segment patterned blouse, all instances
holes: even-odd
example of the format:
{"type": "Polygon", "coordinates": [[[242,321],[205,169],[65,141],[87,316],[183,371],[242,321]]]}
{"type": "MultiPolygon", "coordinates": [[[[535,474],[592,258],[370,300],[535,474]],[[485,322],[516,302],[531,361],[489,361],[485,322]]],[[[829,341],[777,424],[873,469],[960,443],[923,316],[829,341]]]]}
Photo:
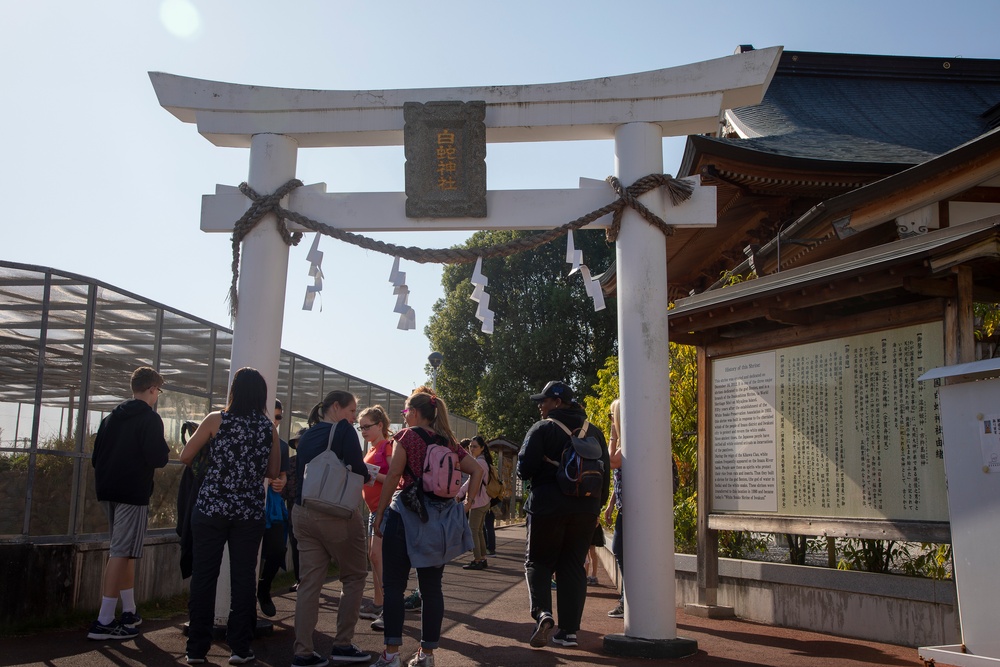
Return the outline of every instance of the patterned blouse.
{"type": "Polygon", "coordinates": [[[235,519],[264,520],[265,490],[263,480],[267,469],[273,436],[273,425],[270,419],[262,413],[245,416],[235,416],[223,411],[221,425],[215,436],[207,445],[209,461],[208,469],[197,496],[196,509],[208,516],[235,519]]]}

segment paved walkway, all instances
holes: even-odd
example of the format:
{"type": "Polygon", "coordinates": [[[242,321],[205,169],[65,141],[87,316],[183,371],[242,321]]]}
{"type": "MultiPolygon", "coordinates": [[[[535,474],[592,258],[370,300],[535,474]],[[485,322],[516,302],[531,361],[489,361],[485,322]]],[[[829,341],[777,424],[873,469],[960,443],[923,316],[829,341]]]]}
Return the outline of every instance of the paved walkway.
{"type": "MultiPolygon", "coordinates": [[[[622,620],[608,618],[605,613],[616,603],[617,593],[607,583],[607,575],[601,572],[602,585],[590,588],[578,647],[572,649],[551,645],[544,649],[531,649],[526,642],[534,626],[528,614],[523,570],[524,526],[511,526],[498,530],[498,554],[485,571],[462,571],[463,558],[448,565],[444,576],[446,607],[441,648],[435,653],[437,667],[521,667],[567,665],[594,666],[623,665],[669,665],[718,667],[781,666],[853,667],[862,665],[923,666],[916,649],[768,626],[737,620],[707,620],[677,612],[678,635],[698,642],[698,653],[683,659],[644,660],[613,657],[602,652],[603,635],[623,632],[622,620]]],[[[185,638],[180,630],[185,617],[160,620],[146,619],[139,638],[123,642],[97,642],[85,640],[85,628],[0,640],[0,665],[35,665],[47,667],[136,666],[184,665],[185,638]]],[[[253,641],[258,667],[287,667],[292,660],[294,594],[286,593],[274,598],[277,610],[274,635],[253,641]]],[[[334,627],[339,584],[334,580],[326,585],[318,629],[328,632],[334,627]]],[[[365,651],[381,651],[382,633],[370,630],[368,622],[361,620],[354,642],[365,651]]],[[[403,653],[406,659],[416,650],[419,633],[419,614],[411,612],[407,615],[403,653]]],[[[209,654],[209,663],[226,666],[230,654],[225,643],[216,643],[209,654]]],[[[317,648],[322,651],[330,649],[329,634],[317,638],[317,648]]]]}

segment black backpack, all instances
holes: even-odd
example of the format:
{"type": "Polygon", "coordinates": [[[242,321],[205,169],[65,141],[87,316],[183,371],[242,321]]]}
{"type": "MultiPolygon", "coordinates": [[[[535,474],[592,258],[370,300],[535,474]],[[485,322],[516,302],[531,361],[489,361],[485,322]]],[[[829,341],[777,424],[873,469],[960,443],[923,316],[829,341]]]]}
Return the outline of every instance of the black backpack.
{"type": "Polygon", "coordinates": [[[590,422],[585,421],[580,429],[573,431],[557,420],[548,417],[548,420],[560,426],[570,438],[564,449],[558,462],[544,456],[545,461],[556,466],[556,479],[562,493],[568,496],[587,498],[601,498],[605,480],[601,446],[596,438],[585,436],[590,422]]]}

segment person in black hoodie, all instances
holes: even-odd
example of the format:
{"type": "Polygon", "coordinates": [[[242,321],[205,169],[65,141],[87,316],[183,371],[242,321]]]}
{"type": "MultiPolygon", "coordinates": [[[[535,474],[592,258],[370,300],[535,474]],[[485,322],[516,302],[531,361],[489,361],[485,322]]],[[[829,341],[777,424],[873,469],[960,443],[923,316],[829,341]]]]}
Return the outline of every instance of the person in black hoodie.
{"type": "Polygon", "coordinates": [[[551,637],[554,643],[564,646],[575,646],[586,597],[586,572],[584,563],[599,515],[610,494],[610,467],[609,454],[603,433],[593,423],[588,426],[586,437],[594,437],[600,445],[604,477],[601,495],[592,497],[569,496],[561,491],[556,479],[557,466],[570,437],[554,419],[573,432],[583,427],[587,413],[573,399],[573,390],[562,381],[550,381],[540,393],[530,397],[537,403],[542,419],[529,428],[518,456],[517,471],[519,476],[531,484],[525,508],[527,515],[527,550],[525,564],[532,618],[537,622],[529,643],[534,647],[544,647],[555,624],[552,614],[551,578],[555,573],[558,584],[558,612],[559,630],[551,637]]]}
{"type": "Polygon", "coordinates": [[[96,435],[92,457],[96,494],[109,518],[110,548],[104,578],[101,609],[97,620],[91,624],[87,637],[97,640],[134,638],[143,619],[137,614],[134,595],[135,559],[141,558],[147,523],[149,500],[152,494],[154,470],[166,466],[169,459],[169,448],[165,439],[163,421],[153,409],[162,390],[163,377],[151,367],[139,367],[131,376],[132,399],[119,404],[101,423],[96,435]],[[122,617],[116,620],[115,613],[119,596],[122,601],[122,617]]]}

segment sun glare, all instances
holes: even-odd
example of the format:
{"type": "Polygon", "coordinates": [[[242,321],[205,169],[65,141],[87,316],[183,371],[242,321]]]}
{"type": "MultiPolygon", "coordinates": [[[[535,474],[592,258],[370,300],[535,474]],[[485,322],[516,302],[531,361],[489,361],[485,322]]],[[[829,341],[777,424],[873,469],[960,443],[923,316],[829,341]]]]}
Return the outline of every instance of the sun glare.
{"type": "Polygon", "coordinates": [[[193,37],[199,32],[201,25],[200,17],[197,8],[188,0],[165,0],[161,3],[159,15],[161,22],[168,32],[176,37],[187,39],[193,37]]]}

